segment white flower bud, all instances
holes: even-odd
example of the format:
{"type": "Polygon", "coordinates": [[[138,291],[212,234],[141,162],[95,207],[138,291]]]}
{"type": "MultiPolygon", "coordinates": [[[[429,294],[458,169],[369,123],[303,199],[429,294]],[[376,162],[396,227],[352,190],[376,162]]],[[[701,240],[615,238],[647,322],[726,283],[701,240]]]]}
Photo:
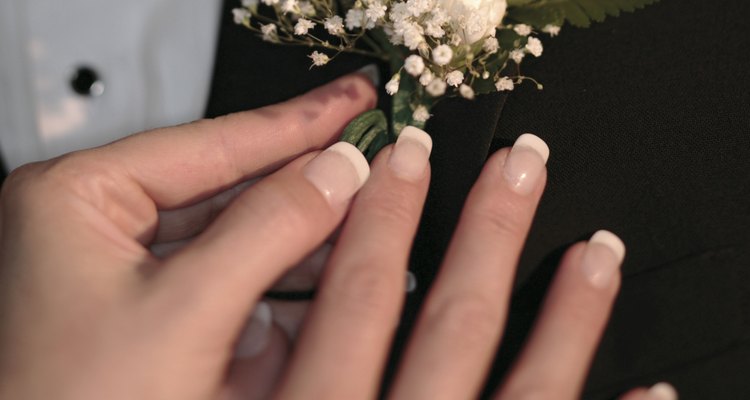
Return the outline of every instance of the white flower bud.
{"type": "Polygon", "coordinates": [[[421,75],[419,79],[419,81],[422,86],[426,86],[430,84],[435,78],[434,75],[430,69],[424,71],[421,75]]]}
{"type": "Polygon", "coordinates": [[[328,33],[335,36],[338,35],[342,35],[344,32],[343,19],[337,15],[332,17],[326,18],[324,21],[324,27],[328,33]]]}
{"type": "Polygon", "coordinates": [[[493,54],[497,52],[499,48],[499,44],[498,40],[494,37],[489,37],[484,41],[483,46],[483,50],[489,54],[493,54]]]}
{"type": "Polygon", "coordinates": [[[517,49],[510,52],[509,56],[516,64],[520,64],[524,57],[525,57],[525,53],[521,50],[517,49]]]}
{"type": "Polygon", "coordinates": [[[304,18],[300,18],[296,24],[294,28],[294,31],[295,35],[305,35],[308,33],[309,29],[312,29],[315,25],[315,23],[311,21],[304,18]]]}
{"type": "Polygon", "coordinates": [[[435,97],[442,96],[446,92],[447,85],[444,81],[438,78],[434,78],[426,87],[426,91],[432,96],[435,97]]]}
{"type": "Polygon", "coordinates": [[[261,30],[263,37],[263,41],[276,42],[277,40],[277,28],[275,24],[268,24],[266,25],[261,25],[261,30]]]}
{"type": "Polygon", "coordinates": [[[543,47],[541,41],[537,38],[533,37],[529,37],[527,43],[525,47],[534,57],[538,57],[542,55],[543,49],[543,47]]]}
{"type": "Polygon", "coordinates": [[[424,105],[421,105],[417,107],[413,113],[412,118],[414,121],[421,122],[426,122],[430,117],[429,111],[427,109],[424,105]]]}
{"type": "Polygon", "coordinates": [[[527,36],[531,34],[532,30],[531,26],[524,24],[516,24],[513,29],[518,35],[523,36],[527,36]]]}
{"type": "Polygon", "coordinates": [[[506,76],[501,78],[496,81],[495,86],[498,91],[512,91],[514,88],[514,82],[510,78],[506,76]]]}
{"type": "Polygon", "coordinates": [[[554,37],[558,35],[561,29],[561,27],[560,26],[550,25],[546,25],[546,26],[542,28],[542,32],[548,33],[551,37],[554,37]]]}
{"type": "Polygon", "coordinates": [[[446,75],[446,81],[450,86],[457,87],[462,83],[464,79],[464,75],[463,72],[457,70],[451,72],[446,75]]]}
{"type": "Polygon", "coordinates": [[[475,95],[474,91],[470,86],[465,84],[461,84],[459,88],[459,92],[461,96],[465,98],[470,100],[474,99],[475,95]]]}
{"type": "Polygon", "coordinates": [[[399,89],[400,82],[400,78],[399,74],[395,74],[392,78],[386,85],[385,87],[386,91],[389,95],[393,95],[397,93],[399,89]]]}
{"type": "Polygon", "coordinates": [[[453,52],[450,46],[443,44],[438,46],[433,50],[432,54],[432,58],[435,63],[440,66],[448,65],[453,57],[453,52]]]}
{"type": "Polygon", "coordinates": [[[407,57],[404,63],[404,68],[410,75],[415,76],[419,76],[424,70],[425,66],[423,58],[417,55],[411,55],[407,57]]]}
{"type": "Polygon", "coordinates": [[[315,66],[322,66],[326,64],[330,61],[329,57],[325,54],[317,51],[312,52],[308,57],[312,59],[314,67],[315,66]]]}

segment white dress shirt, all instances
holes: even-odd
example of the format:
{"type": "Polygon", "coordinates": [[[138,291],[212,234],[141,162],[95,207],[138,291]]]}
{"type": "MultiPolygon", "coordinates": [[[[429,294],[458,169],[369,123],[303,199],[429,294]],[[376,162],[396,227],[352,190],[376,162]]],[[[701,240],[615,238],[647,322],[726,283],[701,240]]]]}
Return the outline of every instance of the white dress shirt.
{"type": "Polygon", "coordinates": [[[0,0],[0,151],[7,168],[11,169],[28,162],[50,158],[69,151],[103,144],[132,133],[156,127],[187,122],[201,117],[207,100],[218,30],[221,0],[0,0]]]}

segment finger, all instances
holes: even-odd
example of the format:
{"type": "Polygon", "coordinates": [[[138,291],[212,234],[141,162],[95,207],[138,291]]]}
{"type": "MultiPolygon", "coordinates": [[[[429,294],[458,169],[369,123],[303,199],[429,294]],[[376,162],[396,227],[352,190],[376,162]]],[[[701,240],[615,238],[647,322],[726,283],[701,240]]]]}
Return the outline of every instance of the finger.
{"type": "Polygon", "coordinates": [[[305,292],[314,290],[317,286],[323,268],[328,259],[333,247],[330,243],[324,243],[293,268],[284,274],[284,276],[273,284],[271,291],[283,293],[286,292],[305,292]]]}
{"type": "Polygon", "coordinates": [[[470,193],[441,270],[424,306],[392,390],[392,397],[398,399],[459,399],[476,397],[495,351],[506,315],[508,299],[516,265],[546,180],[545,164],[549,150],[542,140],[527,133],[517,140],[512,150],[502,149],[488,160],[477,182],[470,193]]]}
{"type": "Polygon", "coordinates": [[[109,166],[115,165],[139,184],[160,209],[169,209],[196,202],[245,179],[262,174],[300,155],[331,143],[343,129],[345,125],[357,115],[374,105],[375,92],[368,78],[361,74],[353,74],[336,80],[306,94],[282,103],[251,111],[238,113],[210,120],[204,120],[181,126],[161,129],[132,136],[97,150],[102,158],[106,158],[109,166]]]}
{"type": "Polygon", "coordinates": [[[664,382],[660,382],[647,389],[645,388],[637,388],[630,391],[623,395],[619,400],[678,400],[678,394],[674,387],[668,383],[664,382]]]}
{"type": "Polygon", "coordinates": [[[290,341],[295,342],[301,327],[306,317],[311,301],[294,301],[272,300],[265,300],[270,306],[273,311],[273,315],[274,323],[286,334],[290,341]]]}
{"type": "Polygon", "coordinates": [[[234,341],[233,346],[233,357],[225,377],[221,376],[221,383],[218,398],[224,400],[264,399],[268,397],[287,358],[289,343],[284,333],[274,325],[274,315],[268,303],[262,301],[256,305],[252,314],[247,320],[242,330],[234,341]]]}
{"type": "Polygon", "coordinates": [[[607,322],[620,282],[619,268],[625,253],[625,247],[617,236],[607,231],[600,231],[593,235],[589,242],[576,244],[566,253],[550,289],[537,322],[525,347],[498,396],[499,399],[512,399],[533,394],[541,397],[550,396],[562,399],[579,399],[581,389],[595,351],[607,322]]]}
{"type": "Polygon", "coordinates": [[[262,293],[285,271],[322,243],[342,219],[351,198],[364,183],[369,173],[369,167],[363,155],[351,144],[339,142],[317,156],[313,154],[301,157],[274,174],[267,177],[241,194],[205,231],[188,245],[170,257],[152,281],[152,289],[156,303],[179,304],[192,322],[198,321],[210,331],[211,320],[219,327],[231,329],[214,335],[231,335],[236,326],[228,326],[227,321],[241,320],[262,293]]]}
{"type": "Polygon", "coordinates": [[[618,398],[618,400],[645,400],[645,393],[646,395],[648,389],[646,388],[635,388],[630,390],[618,398]]]}
{"type": "Polygon", "coordinates": [[[157,229],[152,243],[158,244],[184,240],[195,236],[204,230],[221,212],[238,195],[257,181],[257,179],[251,179],[221,192],[209,198],[183,208],[171,210],[159,211],[159,221],[157,229]]]}
{"type": "Polygon", "coordinates": [[[372,176],[356,199],[326,268],[315,300],[308,316],[280,393],[280,398],[322,398],[339,399],[374,398],[377,393],[381,372],[398,318],[404,295],[406,270],[409,253],[422,209],[429,181],[428,159],[432,144],[428,134],[415,128],[407,128],[401,133],[395,146],[384,149],[374,162],[372,176]]]}

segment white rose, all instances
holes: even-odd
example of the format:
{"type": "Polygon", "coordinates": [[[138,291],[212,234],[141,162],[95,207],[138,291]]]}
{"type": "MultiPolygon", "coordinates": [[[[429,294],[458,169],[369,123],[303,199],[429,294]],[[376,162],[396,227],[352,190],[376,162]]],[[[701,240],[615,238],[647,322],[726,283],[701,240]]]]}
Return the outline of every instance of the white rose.
{"type": "Polygon", "coordinates": [[[472,44],[493,34],[495,30],[501,22],[505,14],[507,6],[506,0],[438,0],[438,6],[445,11],[449,18],[451,26],[458,33],[465,44],[472,44]]]}

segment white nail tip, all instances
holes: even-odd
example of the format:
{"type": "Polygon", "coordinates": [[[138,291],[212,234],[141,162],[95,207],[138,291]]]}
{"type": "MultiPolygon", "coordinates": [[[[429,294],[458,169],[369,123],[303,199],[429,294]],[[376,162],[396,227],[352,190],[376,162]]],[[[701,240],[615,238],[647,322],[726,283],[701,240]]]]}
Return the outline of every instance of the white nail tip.
{"type": "Polygon", "coordinates": [[[662,382],[656,384],[649,389],[647,393],[647,398],[650,400],[678,400],[678,394],[676,390],[673,386],[668,383],[662,382]]]}
{"type": "Polygon", "coordinates": [[[520,147],[527,147],[532,149],[538,153],[542,158],[545,164],[549,157],[550,151],[548,146],[542,139],[537,136],[530,133],[525,133],[518,137],[514,144],[513,148],[520,147]]]}
{"type": "Polygon", "coordinates": [[[593,234],[588,243],[599,243],[604,245],[608,247],[613,251],[617,258],[619,263],[624,259],[625,253],[625,246],[621,239],[617,236],[611,232],[604,230],[599,230],[593,234]]]}
{"type": "Polygon", "coordinates": [[[377,88],[380,84],[380,73],[378,67],[374,64],[369,64],[359,69],[357,72],[362,74],[366,76],[373,84],[377,88]]]}
{"type": "Polygon", "coordinates": [[[432,151],[433,143],[429,134],[422,130],[418,128],[411,126],[407,126],[403,128],[398,137],[397,142],[404,140],[411,140],[415,141],[419,143],[427,149],[428,155],[432,151]]]}
{"type": "Polygon", "coordinates": [[[417,281],[415,276],[411,271],[407,271],[407,278],[406,291],[407,293],[411,293],[416,289],[417,285],[417,281]]]}
{"type": "Polygon", "coordinates": [[[330,151],[335,152],[345,157],[350,163],[356,172],[359,185],[360,186],[366,182],[370,173],[370,167],[364,155],[352,144],[345,142],[338,142],[329,147],[326,151],[330,151]]]}
{"type": "Polygon", "coordinates": [[[249,358],[261,353],[267,346],[270,336],[270,330],[272,323],[273,315],[272,310],[269,304],[265,302],[258,302],[241,335],[236,346],[235,353],[235,358],[249,358]]]}

